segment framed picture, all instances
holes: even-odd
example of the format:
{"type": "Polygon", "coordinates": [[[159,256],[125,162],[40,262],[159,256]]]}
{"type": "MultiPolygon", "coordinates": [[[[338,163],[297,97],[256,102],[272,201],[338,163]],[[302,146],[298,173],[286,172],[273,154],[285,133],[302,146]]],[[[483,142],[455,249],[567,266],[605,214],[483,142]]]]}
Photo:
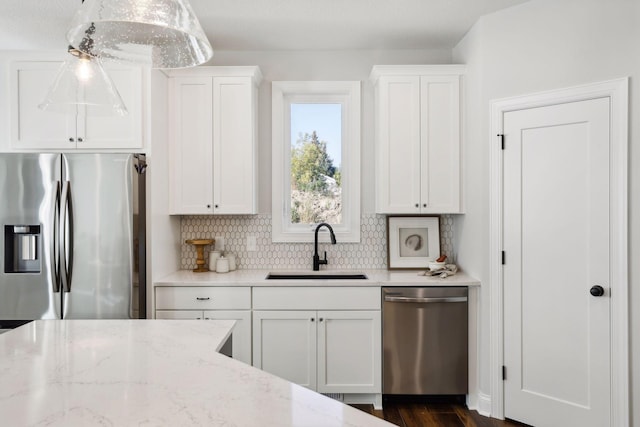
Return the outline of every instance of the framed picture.
{"type": "Polygon", "coordinates": [[[429,261],[435,261],[440,255],[440,242],[439,217],[421,217],[387,216],[387,247],[388,255],[387,260],[389,269],[427,269],[429,261]]]}

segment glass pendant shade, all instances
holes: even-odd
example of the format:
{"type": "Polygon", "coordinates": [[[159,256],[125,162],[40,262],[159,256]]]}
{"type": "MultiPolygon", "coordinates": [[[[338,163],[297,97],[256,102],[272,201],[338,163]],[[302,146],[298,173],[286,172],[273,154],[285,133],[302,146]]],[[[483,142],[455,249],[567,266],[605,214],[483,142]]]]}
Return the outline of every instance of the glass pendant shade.
{"type": "Polygon", "coordinates": [[[98,116],[117,115],[124,115],[128,112],[114,84],[105,71],[98,59],[81,53],[73,49],[69,49],[70,54],[59,70],[53,83],[43,101],[38,107],[42,110],[67,114],[85,113],[98,116]]]}
{"type": "Polygon", "coordinates": [[[67,33],[67,41],[81,51],[94,57],[149,66],[153,68],[180,68],[194,66],[207,62],[213,55],[213,50],[199,22],[187,0],[86,0],[77,12],[67,33]]]}

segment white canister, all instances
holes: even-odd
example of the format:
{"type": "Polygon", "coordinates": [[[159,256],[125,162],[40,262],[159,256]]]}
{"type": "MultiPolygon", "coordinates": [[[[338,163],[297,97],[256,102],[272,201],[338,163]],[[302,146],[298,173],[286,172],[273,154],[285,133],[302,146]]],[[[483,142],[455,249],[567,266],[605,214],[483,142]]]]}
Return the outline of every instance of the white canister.
{"type": "Polygon", "coordinates": [[[221,256],[221,255],[220,251],[215,250],[209,252],[209,270],[212,271],[216,271],[217,269],[217,261],[221,256]]]}
{"type": "Polygon", "coordinates": [[[218,258],[216,265],[216,272],[219,273],[225,273],[229,272],[229,260],[226,258],[222,256],[222,257],[218,258]]]}
{"type": "Polygon", "coordinates": [[[231,253],[228,253],[224,256],[228,259],[229,263],[229,270],[232,271],[236,270],[236,259],[235,255],[231,253]]]}

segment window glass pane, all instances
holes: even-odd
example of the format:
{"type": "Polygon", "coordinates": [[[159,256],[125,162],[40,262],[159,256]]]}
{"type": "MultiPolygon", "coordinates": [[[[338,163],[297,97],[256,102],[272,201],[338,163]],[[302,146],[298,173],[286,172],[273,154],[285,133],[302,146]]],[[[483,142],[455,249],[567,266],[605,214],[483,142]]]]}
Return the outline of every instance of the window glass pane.
{"type": "Polygon", "coordinates": [[[342,105],[338,103],[290,103],[291,143],[290,169],[291,187],[291,204],[290,219],[292,224],[315,224],[321,222],[336,224],[342,224],[342,195],[341,168],[342,146],[342,105]]]}

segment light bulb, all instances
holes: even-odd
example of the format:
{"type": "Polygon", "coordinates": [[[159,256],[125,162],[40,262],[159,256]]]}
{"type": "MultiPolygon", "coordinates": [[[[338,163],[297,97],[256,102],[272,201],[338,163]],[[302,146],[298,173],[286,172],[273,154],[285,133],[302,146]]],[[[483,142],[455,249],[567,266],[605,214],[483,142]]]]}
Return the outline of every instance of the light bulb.
{"type": "Polygon", "coordinates": [[[80,83],[87,83],[93,76],[93,70],[91,66],[90,59],[85,57],[78,58],[75,74],[80,83]]]}

